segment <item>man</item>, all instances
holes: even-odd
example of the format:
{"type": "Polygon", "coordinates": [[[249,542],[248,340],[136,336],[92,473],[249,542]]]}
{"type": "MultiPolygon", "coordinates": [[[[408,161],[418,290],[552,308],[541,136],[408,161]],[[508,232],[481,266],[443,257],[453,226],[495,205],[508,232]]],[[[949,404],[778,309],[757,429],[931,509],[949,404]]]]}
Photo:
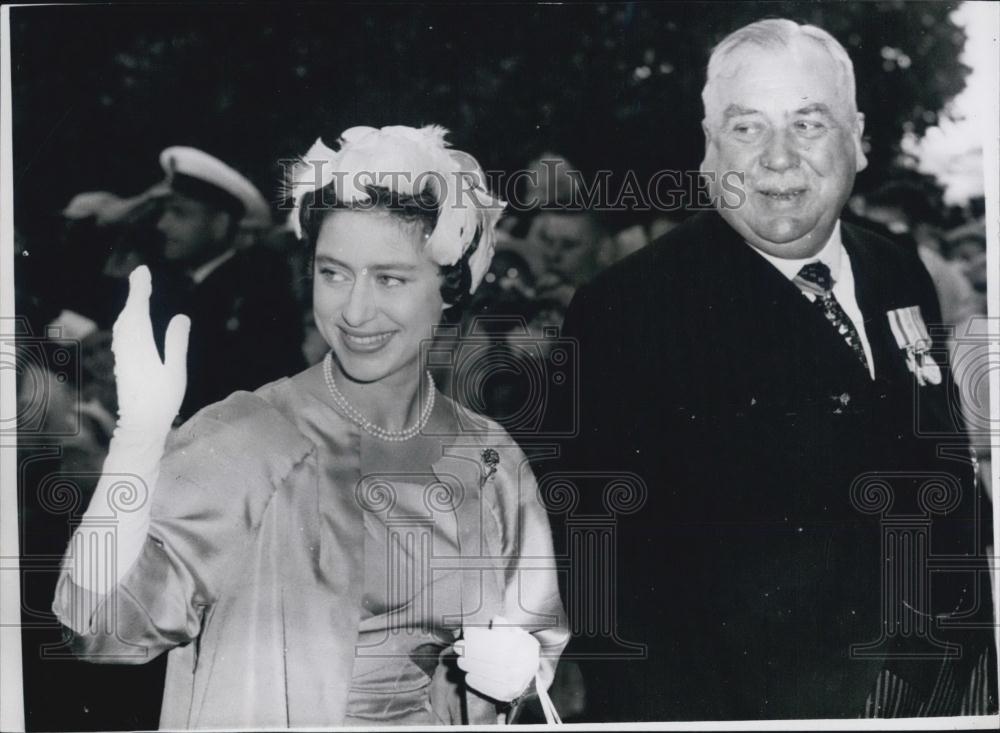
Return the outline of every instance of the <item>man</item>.
{"type": "Polygon", "coordinates": [[[585,657],[588,716],[595,720],[811,718],[940,714],[997,709],[993,694],[966,695],[972,675],[979,691],[995,689],[995,659],[985,655],[991,633],[935,623],[938,614],[989,621],[989,596],[976,565],[977,503],[967,442],[953,414],[945,351],[920,339],[941,318],[929,277],[915,255],[839,220],[857,172],[866,166],[851,60],[837,41],[820,28],[768,19],[735,31],[713,50],[703,95],[706,149],[703,167],[717,210],[698,214],[580,288],[567,313],[564,336],[578,340],[578,437],[565,444],[559,467],[542,486],[567,473],[577,484],[580,505],[559,504],[575,570],[567,587],[566,608],[594,608],[615,623],[598,634],[603,619],[575,621],[576,653],[585,657]],[[579,524],[604,521],[616,540],[597,551],[571,539],[579,524]],[[572,585],[581,568],[611,558],[614,566],[604,585],[572,585]],[[927,553],[951,563],[928,588],[927,553]],[[945,660],[944,638],[961,645],[962,657],[945,660]],[[949,501],[928,502],[936,487],[949,501]]]}
{"type": "Polygon", "coordinates": [[[567,305],[577,287],[593,278],[603,266],[601,251],[604,240],[601,229],[591,213],[584,211],[578,212],[542,211],[535,217],[527,240],[540,249],[545,270],[539,278],[538,287],[548,296],[567,305]]]}
{"type": "Polygon", "coordinates": [[[164,237],[163,258],[182,273],[179,286],[168,277],[160,294],[154,282],[154,296],[163,305],[151,307],[166,319],[179,311],[191,316],[192,326],[188,356],[188,387],[180,415],[185,418],[204,406],[240,389],[252,390],[272,380],[294,373],[304,367],[301,349],[303,339],[301,309],[293,297],[289,265],[261,248],[237,248],[236,239],[242,224],[269,224],[270,216],[265,200],[251,182],[223,162],[195,148],[177,146],[164,149],[159,159],[166,173],[167,197],[156,227],[164,237]]]}

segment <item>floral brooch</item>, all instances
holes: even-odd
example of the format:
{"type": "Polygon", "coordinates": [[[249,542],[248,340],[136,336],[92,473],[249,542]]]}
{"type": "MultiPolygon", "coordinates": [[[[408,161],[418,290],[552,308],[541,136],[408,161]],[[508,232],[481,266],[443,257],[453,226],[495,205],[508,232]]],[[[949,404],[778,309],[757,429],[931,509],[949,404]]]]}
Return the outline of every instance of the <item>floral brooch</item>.
{"type": "Polygon", "coordinates": [[[487,448],[482,451],[481,456],[484,468],[484,481],[488,480],[494,476],[497,470],[499,463],[499,454],[494,448],[487,448]]]}

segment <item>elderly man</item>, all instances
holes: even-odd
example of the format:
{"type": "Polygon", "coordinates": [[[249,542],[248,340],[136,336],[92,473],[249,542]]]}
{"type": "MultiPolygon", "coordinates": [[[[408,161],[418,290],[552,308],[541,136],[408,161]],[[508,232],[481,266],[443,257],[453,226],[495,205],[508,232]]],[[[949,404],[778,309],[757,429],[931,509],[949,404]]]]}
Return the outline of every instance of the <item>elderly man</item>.
{"type": "Polygon", "coordinates": [[[951,396],[946,350],[927,334],[941,319],[931,280],[915,255],[839,220],[856,175],[866,164],[851,61],[839,43],[823,29],[768,19],[739,29],[712,52],[704,91],[706,148],[703,168],[717,209],[697,215],[579,289],[567,315],[564,335],[579,341],[578,436],[564,445],[558,471],[578,482],[579,502],[560,522],[569,538],[582,522],[606,522],[615,540],[590,558],[586,542],[569,542],[577,568],[609,560],[613,566],[601,587],[568,584],[567,608],[597,609],[602,618],[575,619],[576,653],[585,658],[588,714],[595,720],[759,719],[951,714],[995,710],[995,660],[989,653],[990,633],[969,626],[990,623],[990,603],[976,536],[987,536],[973,475],[973,463],[951,396]]]}

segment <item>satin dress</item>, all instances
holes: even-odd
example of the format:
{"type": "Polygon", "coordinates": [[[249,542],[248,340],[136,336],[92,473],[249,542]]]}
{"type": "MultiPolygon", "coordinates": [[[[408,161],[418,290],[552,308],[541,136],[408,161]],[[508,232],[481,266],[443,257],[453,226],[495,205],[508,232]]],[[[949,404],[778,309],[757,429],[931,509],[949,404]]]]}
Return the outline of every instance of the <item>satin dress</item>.
{"type": "MultiPolygon", "coordinates": [[[[568,634],[559,593],[549,523],[525,456],[501,428],[439,394],[423,434],[403,443],[385,443],[366,434],[337,409],[318,365],[294,376],[206,407],[169,437],[153,501],[151,527],[139,558],[110,593],[98,595],[75,585],[69,571],[75,560],[71,544],[52,608],[67,630],[67,645],[79,656],[94,662],[141,663],[163,652],[169,653],[160,728],[274,728],[343,725],[496,723],[497,705],[466,687],[450,646],[463,627],[485,626],[498,614],[533,633],[542,646],[541,680],[548,686],[568,634]]],[[[108,517],[109,534],[118,518],[108,517]]]]}
{"type": "MultiPolygon", "coordinates": [[[[368,489],[372,502],[364,515],[364,589],[355,658],[345,719],[345,725],[432,725],[450,722],[435,714],[430,697],[433,676],[439,664],[447,664],[453,675],[457,675],[451,645],[461,631],[462,603],[461,575],[452,568],[434,569],[441,559],[455,560],[461,556],[458,520],[447,488],[436,484],[431,466],[436,457],[433,445],[407,442],[380,451],[374,445],[373,456],[363,456],[362,473],[378,483],[368,489]],[[412,468],[424,465],[422,474],[412,468]]],[[[499,541],[498,527],[492,522],[484,526],[494,544],[499,541]]]]}

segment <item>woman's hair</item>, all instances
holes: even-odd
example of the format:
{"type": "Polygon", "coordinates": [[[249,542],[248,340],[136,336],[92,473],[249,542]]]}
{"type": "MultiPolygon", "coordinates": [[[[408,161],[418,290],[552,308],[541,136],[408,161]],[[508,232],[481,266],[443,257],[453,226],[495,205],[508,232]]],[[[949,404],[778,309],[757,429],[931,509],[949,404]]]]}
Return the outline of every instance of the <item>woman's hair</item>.
{"type": "MultiPolygon", "coordinates": [[[[366,185],[365,190],[370,200],[363,203],[347,203],[337,200],[334,181],[324,187],[308,193],[303,197],[299,215],[303,243],[308,247],[310,264],[314,259],[317,239],[323,223],[333,212],[346,210],[387,214],[406,224],[417,225],[426,240],[436,228],[438,217],[438,204],[432,193],[425,191],[416,196],[402,194],[385,187],[366,185]]],[[[445,312],[446,320],[455,321],[460,315],[461,307],[468,300],[472,277],[469,261],[479,245],[482,234],[481,227],[477,230],[474,240],[455,264],[439,266],[442,279],[440,290],[444,302],[450,306],[445,312]]]]}

